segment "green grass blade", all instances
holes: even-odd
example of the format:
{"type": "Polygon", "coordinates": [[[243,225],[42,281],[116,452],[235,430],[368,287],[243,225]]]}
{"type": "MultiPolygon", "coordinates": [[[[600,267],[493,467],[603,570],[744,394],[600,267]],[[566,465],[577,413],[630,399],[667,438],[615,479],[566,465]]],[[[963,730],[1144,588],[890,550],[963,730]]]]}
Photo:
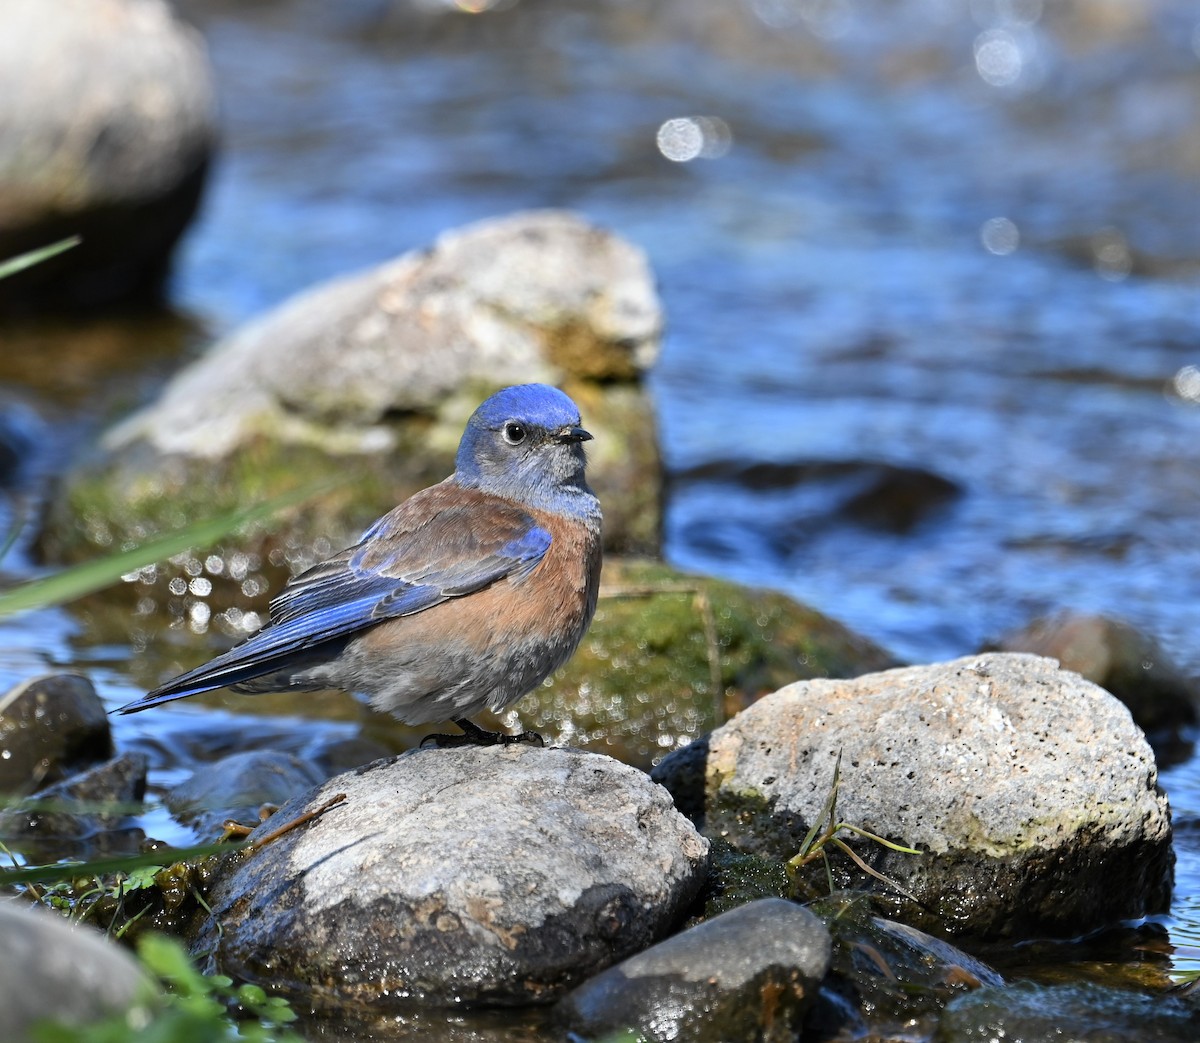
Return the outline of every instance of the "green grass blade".
{"type": "Polygon", "coordinates": [[[77,245],[81,242],[81,237],[73,236],[0,262],[0,280],[40,263],[77,245]]]}
{"type": "Polygon", "coordinates": [[[166,849],[134,855],[99,859],[83,862],[68,862],[12,868],[0,868],[0,888],[32,883],[46,885],[83,878],[101,877],[116,873],[127,873],[152,865],[166,865],[203,858],[213,854],[238,850],[245,842],[214,843],[177,849],[166,849]]]}
{"type": "Polygon", "coordinates": [[[849,831],[897,852],[915,855],[919,855],[924,852],[888,840],[872,832],[845,822],[837,823],[837,829],[849,831]]]}
{"type": "Polygon", "coordinates": [[[911,892],[895,881],[871,867],[847,844],[838,838],[834,838],[831,842],[842,851],[864,872],[893,888],[905,897],[921,906],[920,900],[911,892]]]}
{"type": "Polygon", "coordinates": [[[199,522],[136,547],[93,562],[87,562],[22,584],[12,590],[0,593],[0,619],[23,612],[64,603],[113,585],[124,575],[197,546],[209,545],[244,525],[267,519],[286,507],[293,506],[329,488],[328,483],[315,487],[309,486],[277,497],[255,507],[199,522]]]}

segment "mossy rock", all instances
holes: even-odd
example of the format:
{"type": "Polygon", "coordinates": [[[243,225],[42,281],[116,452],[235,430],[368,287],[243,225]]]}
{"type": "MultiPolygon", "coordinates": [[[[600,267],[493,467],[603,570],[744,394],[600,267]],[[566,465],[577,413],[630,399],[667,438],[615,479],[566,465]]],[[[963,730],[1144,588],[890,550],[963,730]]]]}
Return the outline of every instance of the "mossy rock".
{"type": "Polygon", "coordinates": [[[593,625],[570,663],[516,706],[523,724],[553,739],[609,753],[625,761],[643,766],[712,729],[761,696],[795,680],[819,677],[850,677],[896,664],[882,648],[825,616],[781,594],[685,573],[659,562],[639,559],[610,559],[605,562],[601,598],[593,625]]]}
{"type": "MultiPolygon", "coordinates": [[[[537,730],[549,742],[585,747],[645,768],[670,751],[687,745],[760,697],[798,679],[850,677],[894,665],[894,659],[879,646],[816,611],[778,593],[686,573],[656,560],[611,558],[605,560],[600,602],[593,624],[574,656],[564,667],[499,718],[484,713],[473,718],[484,727],[537,730]]],[[[138,662],[140,680],[150,687],[177,670],[195,666],[228,645],[228,641],[198,641],[189,617],[188,594],[171,595],[160,573],[152,579],[128,585],[139,593],[137,617],[121,619],[126,638],[131,625],[147,630],[136,640],[147,649],[138,662]],[[167,598],[167,611],[140,603],[167,598]]],[[[413,729],[349,696],[285,693],[252,697],[220,691],[198,699],[244,713],[295,713],[344,720],[360,719],[364,734],[398,752],[417,743],[428,731],[455,731],[445,724],[413,729]]],[[[97,608],[85,622],[93,639],[106,639],[105,623],[114,613],[97,608]]],[[[261,612],[269,586],[263,575],[253,575],[263,594],[242,601],[261,612]]],[[[225,621],[214,614],[209,627],[228,631],[225,621]]]]}
{"type": "MultiPolygon", "coordinates": [[[[56,562],[79,562],[134,545],[194,522],[238,511],[303,486],[325,490],[269,521],[223,541],[211,552],[223,557],[241,552],[296,572],[354,541],[370,523],[409,495],[451,474],[458,441],[470,412],[493,388],[481,387],[444,404],[436,414],[408,414],[376,429],[373,441],[361,432],[310,427],[303,438],[279,439],[271,433],[269,424],[227,457],[207,458],[178,454],[162,455],[144,441],[84,461],[62,481],[47,510],[38,544],[43,559],[56,562]],[[385,436],[390,446],[383,453],[373,444],[385,436]]],[[[659,544],[660,469],[653,417],[644,390],[635,385],[601,388],[582,383],[564,385],[580,405],[595,439],[588,446],[592,458],[591,481],[605,508],[606,547],[617,552],[653,550],[659,544]]],[[[237,604],[236,593],[225,599],[237,604]]]]}
{"type": "Polygon", "coordinates": [[[287,490],[332,478],[348,479],[340,489],[287,516],[277,538],[263,533],[226,546],[300,565],[351,543],[368,523],[412,493],[449,475],[465,424],[478,404],[501,386],[538,380],[557,385],[574,398],[591,433],[589,478],[605,510],[605,548],[618,554],[659,552],[661,470],[652,403],[642,380],[657,353],[663,315],[648,262],[641,250],[567,212],[537,211],[467,226],[384,264],[318,284],[232,332],[174,375],[153,400],[104,433],[91,457],[68,474],[50,503],[40,549],[49,560],[76,561],[227,510],[244,508],[287,490]]]}

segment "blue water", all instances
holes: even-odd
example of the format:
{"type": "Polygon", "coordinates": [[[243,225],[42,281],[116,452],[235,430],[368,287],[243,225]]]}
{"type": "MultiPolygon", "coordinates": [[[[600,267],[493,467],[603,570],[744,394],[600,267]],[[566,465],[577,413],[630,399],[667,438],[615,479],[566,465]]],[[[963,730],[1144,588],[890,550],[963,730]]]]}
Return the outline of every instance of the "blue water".
{"type": "MultiPolygon", "coordinates": [[[[122,378],[138,387],[202,342],[321,279],[395,256],[465,222],[526,207],[569,207],[637,242],[652,258],[670,326],[651,380],[668,468],[679,473],[715,460],[915,467],[954,482],[961,494],[905,534],[830,522],[830,499],[809,484],[752,491],[701,481],[677,485],[666,516],[666,554],[679,564],[789,591],[915,662],[962,654],[1039,614],[1065,607],[1116,614],[1157,637],[1187,673],[1200,674],[1200,370],[1200,68],[1200,12],[1190,0],[1118,4],[1044,4],[1038,0],[774,0],[500,4],[476,16],[446,9],[411,20],[402,4],[185,4],[207,35],[220,89],[225,140],[201,219],[183,245],[172,293],[191,330],[122,378]],[[672,162],[657,145],[665,122],[707,116],[713,156],[672,162]]],[[[0,626],[0,679],[7,683],[47,666],[85,670],[115,705],[138,695],[137,652],[117,636],[102,642],[73,615],[43,613],[0,626]]],[[[1200,763],[1194,758],[1163,775],[1181,827],[1175,915],[1179,966],[1200,967],[1200,763]]],[[[215,751],[183,734],[220,732],[184,711],[119,720],[118,742],[150,749],[164,782],[215,751]]],[[[72,423],[88,406],[45,378],[21,376],[19,390],[49,420],[72,423]]],[[[309,723],[295,722],[279,741],[294,749],[310,741],[309,723]]]]}

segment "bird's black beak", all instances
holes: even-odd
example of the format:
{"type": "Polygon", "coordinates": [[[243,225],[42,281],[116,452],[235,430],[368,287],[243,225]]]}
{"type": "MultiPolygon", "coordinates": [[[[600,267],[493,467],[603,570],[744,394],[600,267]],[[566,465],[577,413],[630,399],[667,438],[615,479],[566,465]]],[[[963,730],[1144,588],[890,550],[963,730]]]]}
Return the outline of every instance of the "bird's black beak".
{"type": "Polygon", "coordinates": [[[588,431],[578,426],[564,426],[553,433],[553,440],[559,443],[581,442],[593,439],[593,437],[588,431]]]}

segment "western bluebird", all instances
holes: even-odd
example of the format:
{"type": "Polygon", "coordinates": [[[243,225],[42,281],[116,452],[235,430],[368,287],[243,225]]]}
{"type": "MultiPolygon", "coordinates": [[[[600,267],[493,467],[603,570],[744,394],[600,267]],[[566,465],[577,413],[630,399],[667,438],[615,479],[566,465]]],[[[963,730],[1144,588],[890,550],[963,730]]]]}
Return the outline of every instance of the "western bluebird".
{"type": "Polygon", "coordinates": [[[124,714],[225,686],[248,693],[336,688],[366,694],[373,705],[412,725],[450,719],[466,733],[451,742],[506,742],[538,738],[530,734],[515,737],[485,732],[466,718],[486,708],[497,713],[531,690],[571,656],[590,624],[596,605],[601,565],[601,509],[586,481],[583,442],[590,439],[574,402],[561,391],[539,383],[505,388],[484,401],[467,422],[451,477],[419,492],[374,523],[356,544],[293,578],[270,603],[269,623],[242,644],[119,709],[124,714]]]}

